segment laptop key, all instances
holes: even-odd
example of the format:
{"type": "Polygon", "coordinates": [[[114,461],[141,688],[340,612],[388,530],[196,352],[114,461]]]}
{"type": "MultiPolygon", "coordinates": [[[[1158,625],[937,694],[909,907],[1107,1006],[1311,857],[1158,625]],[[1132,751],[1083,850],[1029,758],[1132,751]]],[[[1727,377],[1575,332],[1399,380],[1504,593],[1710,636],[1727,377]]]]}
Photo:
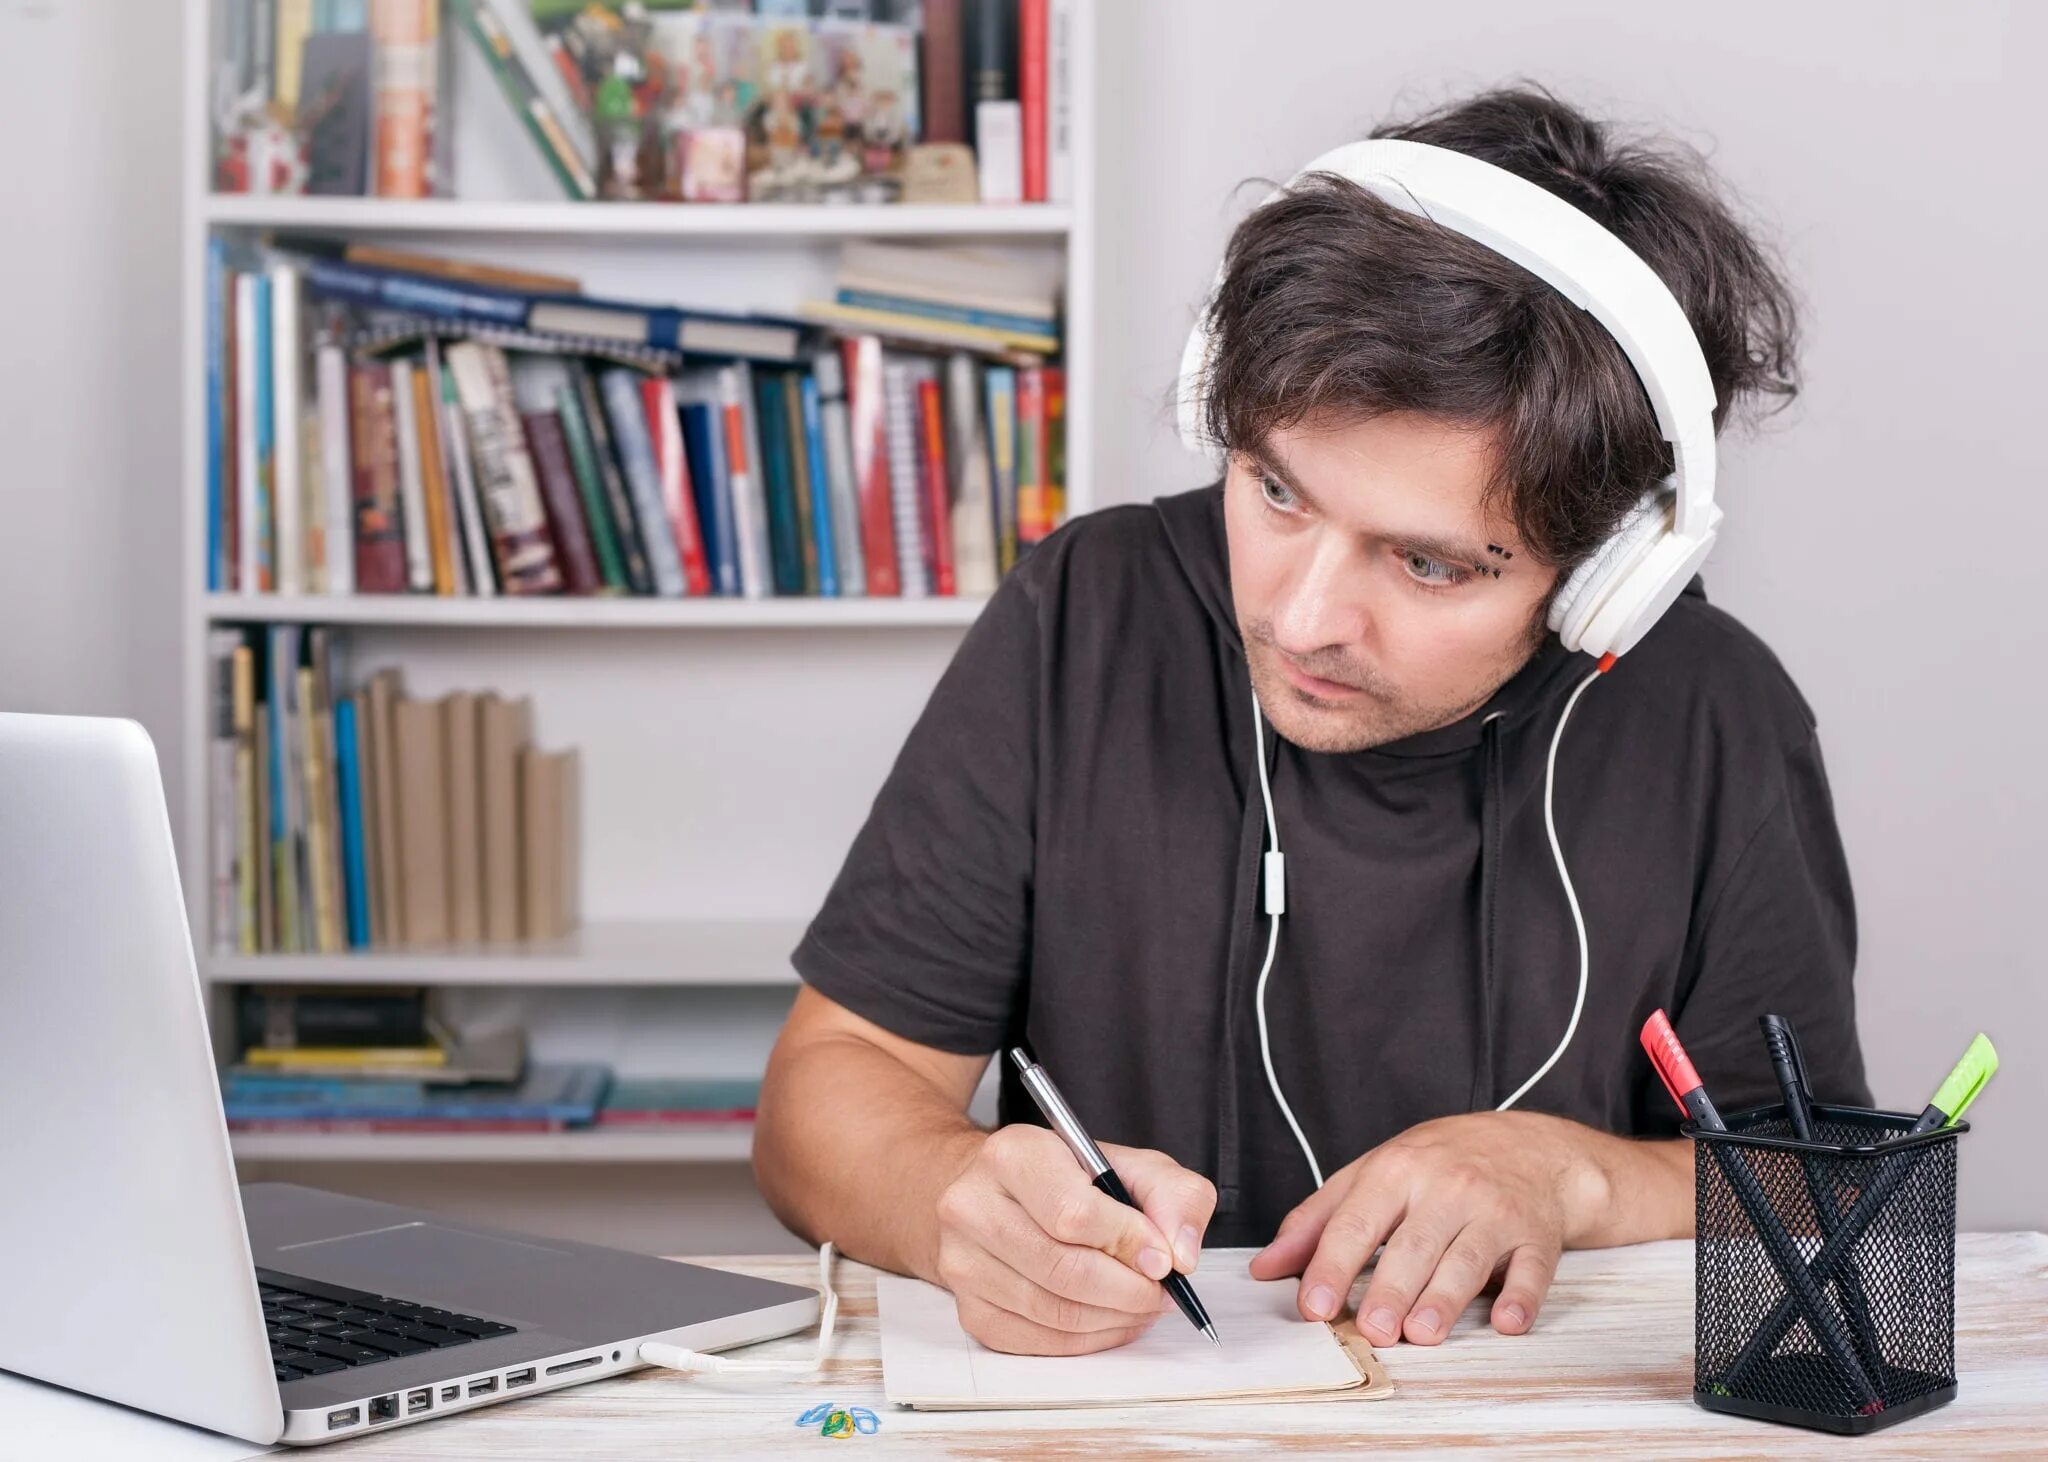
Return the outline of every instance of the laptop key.
{"type": "Polygon", "coordinates": [[[419,1342],[431,1348],[446,1348],[471,1343],[475,1337],[433,1326],[405,1324],[395,1324],[386,1327],[405,1337],[419,1342]]]}
{"type": "Polygon", "coordinates": [[[297,1297],[284,1302],[287,1309],[300,1313],[334,1316],[349,1306],[339,1302],[306,1297],[297,1297]]]}
{"type": "Polygon", "coordinates": [[[370,1309],[358,1306],[350,1306],[336,1313],[334,1318],[346,1324],[357,1325],[376,1325],[386,1322],[388,1317],[383,1311],[370,1309]]]}
{"type": "Polygon", "coordinates": [[[371,1364],[390,1358],[386,1352],[321,1336],[308,1336],[307,1348],[317,1354],[352,1366],[371,1364]]]}
{"type": "Polygon", "coordinates": [[[287,1328],[296,1332],[317,1334],[328,1333],[345,1328],[344,1323],[338,1319],[328,1317],[311,1315],[296,1317],[285,1322],[287,1328]]]}
{"type": "Polygon", "coordinates": [[[349,1369],[347,1363],[316,1355],[309,1352],[304,1352],[286,1362],[295,1369],[308,1375],[319,1376],[349,1369]]]}
{"type": "Polygon", "coordinates": [[[363,1327],[349,1327],[328,1337],[341,1343],[357,1345],[379,1350],[394,1355],[406,1355],[423,1353],[431,1348],[419,1342],[390,1332],[363,1327]]]}

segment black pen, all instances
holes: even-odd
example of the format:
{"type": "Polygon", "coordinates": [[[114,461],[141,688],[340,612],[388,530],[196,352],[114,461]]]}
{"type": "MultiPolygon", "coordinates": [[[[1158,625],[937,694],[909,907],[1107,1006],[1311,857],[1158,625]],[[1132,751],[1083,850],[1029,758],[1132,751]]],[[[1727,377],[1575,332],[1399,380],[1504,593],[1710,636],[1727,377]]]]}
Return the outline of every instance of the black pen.
{"type": "MultiPolygon", "coordinates": [[[[1026,1089],[1050,1125],[1090,1175],[1096,1188],[1112,1199],[1134,1209],[1139,1208],[1097,1144],[1082,1127],[1045,1070],[1019,1046],[1009,1051],[1026,1089]]],[[[1186,1276],[1172,1268],[1162,1283],[1188,1321],[1215,1344],[1221,1345],[1212,1322],[1186,1276]]]]}

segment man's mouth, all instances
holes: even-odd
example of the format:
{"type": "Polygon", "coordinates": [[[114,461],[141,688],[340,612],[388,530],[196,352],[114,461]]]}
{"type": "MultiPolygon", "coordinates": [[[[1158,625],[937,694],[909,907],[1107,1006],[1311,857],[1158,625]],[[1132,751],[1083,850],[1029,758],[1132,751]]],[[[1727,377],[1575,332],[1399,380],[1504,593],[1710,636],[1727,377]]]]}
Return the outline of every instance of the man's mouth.
{"type": "Polygon", "coordinates": [[[1310,674],[1296,666],[1283,654],[1277,654],[1276,658],[1284,675],[1295,688],[1308,695],[1321,700],[1342,700],[1360,696],[1365,693],[1357,687],[1310,674]]]}

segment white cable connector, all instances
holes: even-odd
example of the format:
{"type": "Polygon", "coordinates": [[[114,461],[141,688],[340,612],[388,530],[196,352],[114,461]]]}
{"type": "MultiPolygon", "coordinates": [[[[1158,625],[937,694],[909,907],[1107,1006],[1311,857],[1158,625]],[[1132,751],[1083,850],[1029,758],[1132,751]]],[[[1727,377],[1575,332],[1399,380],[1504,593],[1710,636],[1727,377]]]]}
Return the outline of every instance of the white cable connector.
{"type": "Polygon", "coordinates": [[[643,1363],[693,1374],[812,1375],[823,1369],[836,1323],[839,1299],[831,1280],[831,1265],[836,1251],[829,1240],[818,1249],[822,1303],[816,1349],[810,1361],[771,1361],[732,1359],[714,1353],[699,1351],[662,1341],[646,1341],[639,1347],[638,1356],[643,1363]]]}

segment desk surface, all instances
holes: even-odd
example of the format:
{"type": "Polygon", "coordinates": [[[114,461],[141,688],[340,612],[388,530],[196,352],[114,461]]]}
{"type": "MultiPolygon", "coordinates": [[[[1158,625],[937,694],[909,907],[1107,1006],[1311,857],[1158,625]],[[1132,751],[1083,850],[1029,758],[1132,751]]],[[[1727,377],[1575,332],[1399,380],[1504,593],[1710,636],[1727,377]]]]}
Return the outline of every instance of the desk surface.
{"type": "MultiPolygon", "coordinates": [[[[1691,1404],[1691,1243],[1676,1242],[1566,1255],[1533,1335],[1511,1339],[1492,1334],[1476,1304],[1447,1343],[1434,1349],[1402,1346],[1381,1353],[1397,1389],[1385,1401],[1181,1406],[1018,1413],[919,1414],[890,1408],[882,1398],[873,1270],[842,1261],[836,1278],[843,1301],[834,1356],[823,1379],[699,1378],[651,1369],[307,1454],[322,1457],[451,1459],[672,1458],[909,1454],[1007,1458],[1156,1457],[1213,1450],[1238,1456],[1305,1455],[1364,1448],[1447,1454],[1499,1445],[1520,1456],[1670,1457],[1843,1455],[2042,1456],[2048,1445],[2048,1234],[1964,1235],[1959,1244],[1959,1394],[1955,1403],[1880,1433],[1849,1440],[1708,1413],[1691,1404]],[[871,1407],[882,1421],[878,1434],[831,1442],[794,1421],[806,1408],[824,1401],[871,1407]]],[[[798,1283],[815,1283],[815,1260],[778,1256],[698,1261],[798,1283]]],[[[807,1334],[747,1352],[803,1358],[815,1341],[807,1334]]]]}

